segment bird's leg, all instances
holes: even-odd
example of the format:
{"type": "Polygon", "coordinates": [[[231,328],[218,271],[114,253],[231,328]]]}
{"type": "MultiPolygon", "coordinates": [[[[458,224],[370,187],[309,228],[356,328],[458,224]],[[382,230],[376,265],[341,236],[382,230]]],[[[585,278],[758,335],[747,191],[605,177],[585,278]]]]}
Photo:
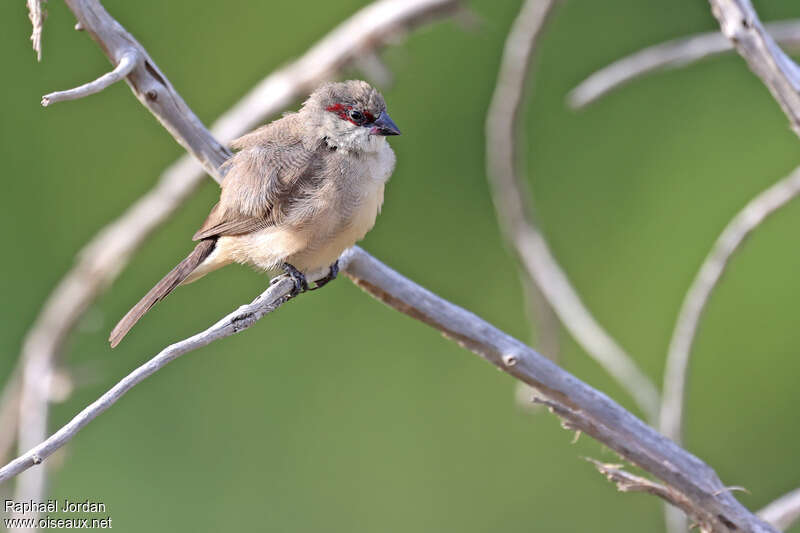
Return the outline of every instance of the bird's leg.
{"type": "Polygon", "coordinates": [[[305,275],[292,265],[288,263],[284,263],[281,265],[286,275],[290,277],[294,284],[294,287],[289,296],[292,298],[303,292],[306,292],[309,288],[305,275]]]}
{"type": "Polygon", "coordinates": [[[318,289],[322,287],[331,281],[337,278],[339,271],[339,263],[337,259],[334,263],[330,265],[328,275],[316,281],[316,286],[309,290],[314,290],[318,289]]]}

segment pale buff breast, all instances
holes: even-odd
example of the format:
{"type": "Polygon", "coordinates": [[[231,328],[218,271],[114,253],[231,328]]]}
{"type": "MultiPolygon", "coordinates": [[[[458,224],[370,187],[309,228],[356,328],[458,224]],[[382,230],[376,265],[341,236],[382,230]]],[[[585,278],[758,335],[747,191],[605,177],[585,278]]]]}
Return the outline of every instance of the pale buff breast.
{"type": "Polygon", "coordinates": [[[325,269],[337,259],[343,251],[362,239],[373,227],[384,200],[384,188],[395,167],[395,154],[383,137],[379,139],[378,149],[359,164],[362,168],[361,173],[353,175],[352,181],[335,203],[335,207],[314,221],[313,228],[308,234],[305,246],[287,257],[287,261],[302,271],[311,272],[320,269],[325,269]]]}

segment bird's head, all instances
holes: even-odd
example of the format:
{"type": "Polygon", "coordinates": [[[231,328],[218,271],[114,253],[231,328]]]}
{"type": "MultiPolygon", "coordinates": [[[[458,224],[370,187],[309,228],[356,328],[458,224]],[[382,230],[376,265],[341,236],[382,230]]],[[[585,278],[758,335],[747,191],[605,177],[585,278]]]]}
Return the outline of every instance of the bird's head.
{"type": "Polygon", "coordinates": [[[399,130],[387,113],[384,98],[380,93],[366,82],[357,80],[324,84],[315,91],[304,104],[301,113],[305,114],[317,138],[325,138],[330,147],[355,152],[370,152],[378,150],[385,141],[385,136],[401,134],[399,130]]]}

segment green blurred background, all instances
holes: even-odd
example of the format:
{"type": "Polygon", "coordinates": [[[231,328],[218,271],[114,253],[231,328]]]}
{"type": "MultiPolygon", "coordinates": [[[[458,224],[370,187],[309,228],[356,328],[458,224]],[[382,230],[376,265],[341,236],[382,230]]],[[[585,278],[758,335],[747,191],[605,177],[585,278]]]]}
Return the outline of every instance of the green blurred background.
{"type": "MultiPolygon", "coordinates": [[[[528,414],[514,404],[514,381],[427,327],[374,301],[344,279],[322,292],[300,298],[240,336],[223,340],[179,360],[140,385],[50,460],[52,496],[104,501],[118,531],[462,532],[509,531],[662,531],[660,502],[649,496],[619,493],[580,456],[615,461],[617,456],[584,436],[576,445],[551,414],[528,414]]],[[[659,384],[669,338],[683,294],[713,241],[738,208],[800,163],[800,144],[767,91],[735,54],[639,80],[577,114],[563,104],[567,91],[594,70],[645,45],[717,27],[705,2],[694,0],[570,0],[559,7],[542,41],[525,117],[527,170],[539,217],[557,256],[594,314],[659,384]]],[[[35,62],[24,1],[0,2],[3,104],[0,108],[0,155],[5,162],[0,323],[0,375],[4,380],[15,363],[24,333],[83,243],[150,187],[182,150],[122,84],[84,100],[40,108],[41,94],[77,85],[108,69],[108,62],[87,35],[73,31],[74,19],[60,0],[49,2],[42,63],[35,62]]],[[[362,244],[367,250],[418,282],[526,341],[534,342],[513,260],[501,242],[484,175],[484,121],[506,32],[519,6],[519,1],[470,0],[484,23],[472,31],[448,21],[413,33],[405,44],[384,52],[396,81],[384,94],[404,136],[391,140],[399,161],[378,224],[362,244]]],[[[750,490],[737,496],[753,510],[800,484],[798,390],[800,335],[797,318],[800,209],[797,202],[764,223],[736,257],[711,302],[698,338],[690,385],[687,447],[715,467],[725,483],[750,490]]],[[[107,0],[105,5],[145,46],[200,118],[208,124],[262,77],[304,50],[367,1],[358,0],[288,2],[212,1],[131,2],[107,0]]],[[[96,378],[52,410],[53,429],[165,345],[197,331],[263,290],[267,277],[233,266],[179,291],[155,309],[113,353],[106,342],[108,330],[127,309],[191,248],[190,237],[214,203],[219,190],[210,178],[170,222],[158,231],[90,312],[69,342],[68,365],[91,370],[96,378]]],[[[562,332],[562,365],[634,410],[625,393],[562,332]]],[[[756,3],[764,21],[800,16],[800,6],[792,0],[761,1],[756,3]]]]}

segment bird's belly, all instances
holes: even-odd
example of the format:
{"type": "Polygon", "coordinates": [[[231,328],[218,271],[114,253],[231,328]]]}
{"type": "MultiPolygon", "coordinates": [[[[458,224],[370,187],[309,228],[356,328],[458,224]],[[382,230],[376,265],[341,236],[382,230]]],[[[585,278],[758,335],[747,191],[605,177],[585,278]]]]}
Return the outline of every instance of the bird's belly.
{"type": "Polygon", "coordinates": [[[287,261],[303,272],[310,272],[320,269],[326,268],[338,258],[344,250],[354,245],[357,241],[361,240],[374,225],[383,201],[384,187],[382,183],[374,183],[367,190],[354,207],[347,209],[348,215],[342,218],[341,213],[331,213],[328,217],[323,216],[313,224],[314,228],[309,232],[309,239],[307,247],[288,257],[287,261]]]}

